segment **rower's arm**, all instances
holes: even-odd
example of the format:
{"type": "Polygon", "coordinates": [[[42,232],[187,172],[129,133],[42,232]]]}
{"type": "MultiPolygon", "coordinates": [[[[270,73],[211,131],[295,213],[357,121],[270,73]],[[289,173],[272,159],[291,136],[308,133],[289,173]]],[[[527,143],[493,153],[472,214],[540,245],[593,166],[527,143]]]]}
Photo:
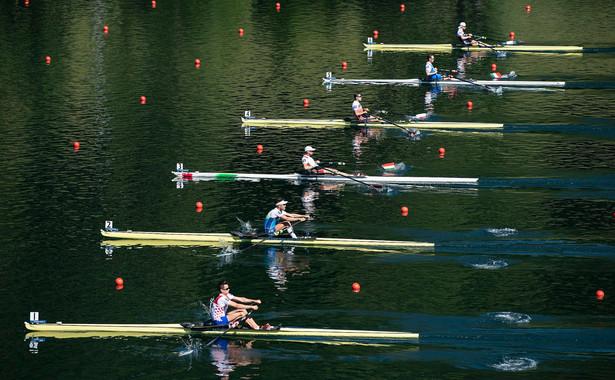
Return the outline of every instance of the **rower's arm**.
{"type": "Polygon", "coordinates": [[[233,299],[229,303],[230,306],[232,306],[236,308],[240,308],[244,309],[253,308],[253,304],[261,304],[261,300],[256,300],[244,297],[242,297],[234,296],[233,299]],[[234,300],[238,301],[239,302],[235,302],[234,300]]]}

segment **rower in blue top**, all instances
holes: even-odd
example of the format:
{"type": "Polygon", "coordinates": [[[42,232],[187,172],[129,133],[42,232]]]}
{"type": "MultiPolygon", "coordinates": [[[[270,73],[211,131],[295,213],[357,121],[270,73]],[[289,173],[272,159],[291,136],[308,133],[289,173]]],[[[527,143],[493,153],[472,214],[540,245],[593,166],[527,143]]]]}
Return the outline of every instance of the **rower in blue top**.
{"type": "Polygon", "coordinates": [[[434,67],[433,63],[435,59],[434,54],[429,54],[428,59],[428,60],[425,65],[425,71],[427,76],[427,80],[434,81],[442,80],[442,75],[438,74],[438,70],[434,67]]]}
{"type": "Polygon", "coordinates": [[[276,207],[267,214],[264,224],[265,232],[273,236],[278,234],[285,230],[290,234],[293,239],[298,239],[297,235],[294,232],[291,222],[305,221],[309,219],[309,215],[288,213],[285,211],[287,202],[282,197],[277,199],[276,207]],[[279,222],[281,218],[283,221],[279,222]]]}

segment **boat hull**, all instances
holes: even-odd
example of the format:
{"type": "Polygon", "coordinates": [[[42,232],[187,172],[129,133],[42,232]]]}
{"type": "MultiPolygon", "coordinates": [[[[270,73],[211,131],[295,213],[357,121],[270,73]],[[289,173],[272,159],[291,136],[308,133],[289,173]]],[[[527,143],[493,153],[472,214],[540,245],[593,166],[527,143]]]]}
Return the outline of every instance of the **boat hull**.
{"type": "MultiPolygon", "coordinates": [[[[226,329],[200,330],[194,330],[190,328],[186,328],[177,323],[173,324],[77,324],[60,322],[35,324],[24,322],[28,330],[37,332],[35,336],[44,337],[44,336],[73,337],[77,334],[81,334],[85,337],[100,336],[148,336],[181,335],[191,334],[195,335],[216,336],[221,334],[226,329]]],[[[230,329],[224,336],[243,338],[322,338],[352,340],[378,340],[393,341],[419,339],[419,333],[387,331],[353,330],[327,329],[283,327],[277,330],[230,329]]]]}
{"type": "Polygon", "coordinates": [[[101,230],[102,235],[109,238],[143,240],[159,240],[188,243],[192,242],[233,243],[239,243],[271,245],[276,246],[302,246],[325,247],[368,247],[376,249],[381,248],[433,248],[435,244],[428,242],[403,241],[360,239],[324,238],[310,238],[302,239],[280,238],[242,238],[226,233],[185,233],[163,232],[119,231],[111,231],[101,230]]]}
{"type": "Polygon", "coordinates": [[[451,51],[455,50],[468,51],[505,51],[531,53],[582,53],[584,48],[579,46],[548,46],[526,45],[508,45],[488,47],[474,46],[465,46],[449,44],[370,44],[364,43],[365,50],[396,51],[451,51]]]}
{"type": "Polygon", "coordinates": [[[455,78],[437,81],[427,81],[415,78],[413,79],[351,79],[323,78],[324,84],[334,84],[385,85],[407,85],[411,86],[426,85],[432,85],[462,87],[474,86],[475,87],[485,86],[492,87],[516,87],[539,88],[552,88],[550,87],[561,88],[566,87],[566,82],[546,81],[524,81],[502,80],[474,80],[462,81],[455,78]]]}
{"type": "Polygon", "coordinates": [[[291,174],[260,174],[238,173],[231,173],[185,172],[180,172],[175,171],[171,172],[176,176],[188,180],[245,181],[276,180],[299,181],[327,183],[357,183],[357,181],[371,185],[478,185],[479,178],[449,177],[421,177],[399,176],[349,176],[327,175],[304,175],[295,173],[291,174]]]}
{"type": "Polygon", "coordinates": [[[311,127],[338,128],[359,127],[398,129],[399,127],[425,130],[434,129],[438,130],[449,129],[502,129],[505,125],[497,123],[454,122],[429,122],[425,121],[407,122],[395,122],[395,125],[390,123],[368,122],[353,121],[341,119],[261,119],[252,118],[247,119],[242,117],[242,122],[244,126],[262,127],[311,127]]]}

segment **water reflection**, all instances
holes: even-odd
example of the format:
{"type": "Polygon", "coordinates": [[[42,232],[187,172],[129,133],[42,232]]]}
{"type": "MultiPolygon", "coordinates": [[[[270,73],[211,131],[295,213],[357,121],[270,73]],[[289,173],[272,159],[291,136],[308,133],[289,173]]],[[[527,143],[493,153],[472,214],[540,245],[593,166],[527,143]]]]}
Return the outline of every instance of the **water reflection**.
{"type": "MultiPolygon", "coordinates": [[[[231,373],[235,371],[239,367],[244,367],[252,365],[257,365],[261,363],[261,358],[257,355],[257,351],[252,348],[253,341],[243,342],[234,340],[230,341],[226,339],[220,339],[211,347],[210,354],[212,364],[216,367],[217,371],[216,375],[224,379],[228,379],[231,373]]],[[[246,374],[249,379],[251,375],[258,376],[258,372],[254,374],[246,374]]],[[[245,374],[242,378],[246,378],[245,374]]]]}
{"type": "Polygon", "coordinates": [[[304,274],[309,274],[311,269],[307,260],[307,257],[301,257],[295,256],[295,251],[296,247],[269,247],[266,251],[266,256],[267,274],[274,282],[276,289],[280,291],[284,291],[287,290],[287,284],[289,275],[296,276],[301,276],[304,274]]]}

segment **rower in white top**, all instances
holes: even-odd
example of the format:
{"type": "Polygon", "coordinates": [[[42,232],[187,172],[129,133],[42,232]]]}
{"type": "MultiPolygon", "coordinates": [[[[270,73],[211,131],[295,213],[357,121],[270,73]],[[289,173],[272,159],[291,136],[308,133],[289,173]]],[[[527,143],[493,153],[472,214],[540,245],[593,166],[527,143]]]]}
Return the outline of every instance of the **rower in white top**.
{"type": "Polygon", "coordinates": [[[473,34],[467,33],[465,33],[466,26],[466,22],[461,22],[459,25],[457,32],[457,36],[461,42],[464,46],[478,46],[492,48],[494,47],[483,42],[473,39],[473,34]]]}
{"type": "Polygon", "coordinates": [[[349,174],[340,171],[336,169],[331,168],[327,168],[320,166],[320,161],[316,160],[312,157],[315,150],[312,146],[306,146],[304,150],[305,152],[302,158],[302,164],[305,171],[309,174],[318,175],[335,174],[345,176],[349,176],[349,174]]]}

